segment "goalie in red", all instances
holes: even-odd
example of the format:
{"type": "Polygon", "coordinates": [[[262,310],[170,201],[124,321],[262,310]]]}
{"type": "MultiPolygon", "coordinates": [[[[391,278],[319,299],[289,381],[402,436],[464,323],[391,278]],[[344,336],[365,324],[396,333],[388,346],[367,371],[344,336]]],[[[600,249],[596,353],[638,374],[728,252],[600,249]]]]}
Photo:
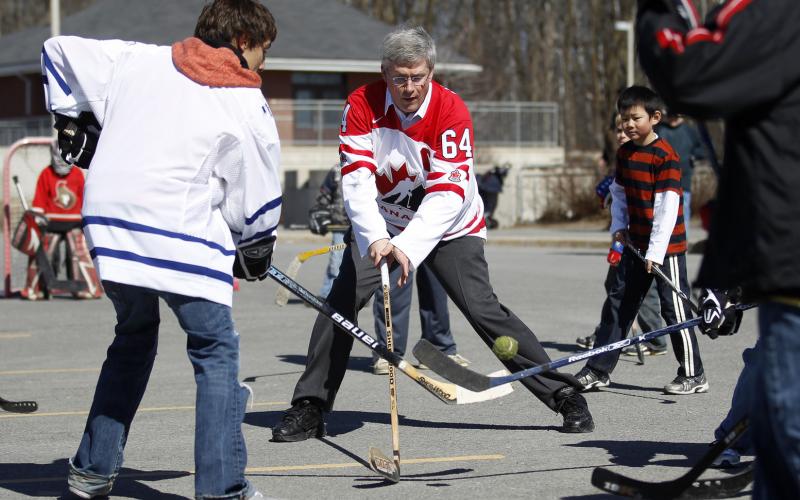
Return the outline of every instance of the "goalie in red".
{"type": "Polygon", "coordinates": [[[15,237],[19,249],[30,256],[25,285],[21,292],[22,297],[31,300],[46,299],[52,294],[71,293],[76,299],[100,298],[102,291],[81,228],[81,209],[83,201],[84,177],[80,171],[62,160],[54,151],[51,155],[51,163],[40,174],[38,178],[31,213],[26,213],[15,237]],[[55,281],[63,262],[67,281],[55,281]],[[38,252],[44,252],[45,259],[36,256],[38,252]],[[64,249],[63,260],[61,254],[62,245],[64,249]]]}

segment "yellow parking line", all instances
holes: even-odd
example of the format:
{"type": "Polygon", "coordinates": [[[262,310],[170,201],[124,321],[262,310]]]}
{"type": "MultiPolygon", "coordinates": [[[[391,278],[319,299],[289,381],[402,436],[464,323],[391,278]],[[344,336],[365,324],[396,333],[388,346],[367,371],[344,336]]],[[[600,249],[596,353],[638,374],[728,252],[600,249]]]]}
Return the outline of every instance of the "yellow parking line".
{"type": "MultiPolygon", "coordinates": [[[[291,471],[348,468],[364,468],[363,464],[354,461],[347,463],[316,464],[262,467],[249,467],[245,469],[245,474],[269,472],[287,472],[291,471]]],[[[401,460],[401,465],[433,463],[498,460],[502,460],[506,456],[499,454],[491,455],[473,455],[442,457],[414,458],[410,459],[406,458],[401,460]]],[[[117,477],[122,478],[159,477],[178,477],[182,474],[194,474],[194,471],[151,472],[141,471],[134,473],[123,473],[117,477]]],[[[65,477],[47,477],[45,478],[24,478],[9,480],[0,480],[0,485],[52,482],[63,482],[65,477]]]]}
{"type": "Polygon", "coordinates": [[[0,376],[20,375],[41,374],[64,373],[98,372],[101,370],[98,366],[94,368],[63,368],[41,369],[12,370],[4,371],[0,371],[0,376]]]}
{"type": "MultiPolygon", "coordinates": [[[[49,412],[37,412],[24,414],[18,413],[6,413],[0,414],[0,419],[19,418],[45,417],[64,416],[83,416],[88,415],[88,410],[83,410],[79,411],[49,412]]],[[[194,410],[196,406],[190,406],[185,406],[150,407],[138,408],[138,413],[145,412],[185,411],[188,410],[194,410]]],[[[288,402],[262,402],[253,404],[254,407],[288,405],[288,402]]]]}
{"type": "MultiPolygon", "coordinates": [[[[329,469],[363,467],[363,464],[356,462],[350,462],[348,463],[314,464],[260,467],[247,467],[245,473],[273,472],[279,472],[320,469],[329,469]]],[[[496,454],[494,455],[474,455],[443,457],[418,458],[414,459],[405,458],[401,459],[401,465],[432,463],[468,461],[495,460],[501,460],[505,458],[505,455],[496,454]]]]}
{"type": "Polygon", "coordinates": [[[32,336],[32,334],[27,332],[0,332],[0,340],[14,339],[19,338],[27,338],[32,336]]]}

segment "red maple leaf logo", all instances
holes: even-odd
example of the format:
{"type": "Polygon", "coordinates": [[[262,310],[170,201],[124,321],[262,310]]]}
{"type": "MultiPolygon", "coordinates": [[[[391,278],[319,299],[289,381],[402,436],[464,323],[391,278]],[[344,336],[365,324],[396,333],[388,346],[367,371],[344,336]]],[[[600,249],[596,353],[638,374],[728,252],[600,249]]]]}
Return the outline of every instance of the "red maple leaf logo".
{"type": "MultiPolygon", "coordinates": [[[[409,174],[407,168],[407,164],[405,162],[400,168],[396,170],[389,168],[388,172],[383,172],[376,176],[376,183],[378,190],[382,196],[385,196],[393,191],[402,183],[409,187],[405,188],[409,193],[412,189],[418,176],[409,174]]],[[[396,193],[401,195],[406,193],[396,193]]]]}

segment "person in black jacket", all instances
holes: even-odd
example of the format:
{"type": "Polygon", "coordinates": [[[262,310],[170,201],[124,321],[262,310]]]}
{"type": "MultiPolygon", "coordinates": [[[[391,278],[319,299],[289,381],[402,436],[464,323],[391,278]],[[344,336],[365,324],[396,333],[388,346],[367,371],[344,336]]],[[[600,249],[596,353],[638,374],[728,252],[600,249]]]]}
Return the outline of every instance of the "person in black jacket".
{"type": "Polygon", "coordinates": [[[751,426],[757,455],[754,498],[800,498],[800,313],[800,203],[796,200],[800,189],[800,66],[797,62],[800,51],[800,10],[796,0],[728,0],[710,12],[704,25],[697,22],[693,8],[675,8],[676,3],[659,0],[640,0],[636,27],[641,65],[670,108],[699,119],[722,118],[725,122],[725,164],[720,177],[717,203],[697,285],[720,290],[742,284],[745,301],[759,300],[760,347],[751,408],[751,426]]]}

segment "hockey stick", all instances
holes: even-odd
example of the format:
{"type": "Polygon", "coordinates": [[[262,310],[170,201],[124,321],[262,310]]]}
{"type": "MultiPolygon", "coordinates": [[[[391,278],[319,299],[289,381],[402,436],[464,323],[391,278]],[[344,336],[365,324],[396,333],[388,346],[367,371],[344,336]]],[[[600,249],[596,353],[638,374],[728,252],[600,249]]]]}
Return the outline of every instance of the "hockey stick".
{"type": "Polygon", "coordinates": [[[37,411],[39,405],[34,401],[10,401],[0,397],[0,409],[8,412],[19,413],[31,413],[37,411]]]}
{"type": "MultiPolygon", "coordinates": [[[[319,248],[299,253],[293,259],[289,265],[286,275],[292,279],[296,279],[300,268],[303,263],[312,257],[329,253],[335,251],[344,250],[347,246],[346,242],[319,248]]],[[[280,287],[276,293],[275,303],[280,306],[284,306],[288,303],[289,295],[288,289],[280,287]]]]}
{"type": "Polygon", "coordinates": [[[396,353],[390,351],[382,344],[343,316],[288,276],[273,266],[270,266],[267,272],[270,277],[312,307],[330,319],[341,329],[356,339],[373,352],[390,363],[440,400],[447,404],[466,404],[492,400],[506,395],[511,392],[510,387],[496,389],[490,392],[476,393],[453,384],[436,380],[423,375],[410,363],[396,353]]]}
{"type": "MultiPolygon", "coordinates": [[[[595,468],[591,478],[591,483],[602,490],[622,496],[651,499],[670,499],[680,497],[714,461],[723,451],[731,446],[748,429],[748,421],[746,417],[735,425],[731,431],[721,440],[714,444],[686,474],[674,480],[659,482],[646,482],[630,478],[604,468],[595,468]]],[[[695,494],[702,493],[709,495],[717,490],[721,491],[728,490],[725,484],[714,486],[714,483],[725,483],[725,478],[705,483],[705,487],[696,489],[695,494]]],[[[734,481],[737,486],[745,479],[737,476],[734,481]]],[[[705,496],[705,498],[714,498],[714,496],[705,496]]],[[[692,498],[702,498],[696,496],[692,498]]]]}
{"type": "MultiPolygon", "coordinates": [[[[426,340],[422,339],[414,346],[413,353],[417,359],[429,367],[432,371],[463,388],[478,392],[559,368],[591,357],[621,349],[627,346],[651,340],[657,337],[696,326],[703,320],[699,316],[682,323],[672,325],[637,336],[624,339],[617,342],[562,358],[540,365],[532,367],[504,376],[497,377],[484,375],[473,371],[458,364],[442,353],[426,340]]],[[[738,304],[734,306],[737,310],[744,310],[752,308],[757,304],[738,304]]]]}
{"type": "MultiPolygon", "coordinates": [[[[697,315],[702,315],[701,311],[697,305],[672,281],[664,273],[657,264],[653,263],[651,270],[656,276],[669,285],[676,294],[689,305],[693,312],[697,315]]],[[[627,248],[647,266],[647,260],[635,246],[629,242],[628,243],[627,248]]]]}
{"type": "MultiPolygon", "coordinates": [[[[393,460],[389,460],[378,448],[371,447],[369,451],[369,462],[373,470],[395,483],[399,482],[400,478],[399,426],[397,399],[397,389],[395,375],[395,367],[390,364],[388,373],[389,383],[390,409],[390,418],[392,438],[393,460]]],[[[394,352],[393,341],[393,334],[388,265],[384,259],[380,265],[383,296],[385,329],[386,329],[386,347],[389,352],[394,352]]]]}
{"type": "Polygon", "coordinates": [[[750,462],[744,469],[736,473],[722,478],[702,479],[695,480],[683,493],[680,498],[685,499],[728,498],[738,493],[753,482],[754,470],[754,462],[750,462]]]}

